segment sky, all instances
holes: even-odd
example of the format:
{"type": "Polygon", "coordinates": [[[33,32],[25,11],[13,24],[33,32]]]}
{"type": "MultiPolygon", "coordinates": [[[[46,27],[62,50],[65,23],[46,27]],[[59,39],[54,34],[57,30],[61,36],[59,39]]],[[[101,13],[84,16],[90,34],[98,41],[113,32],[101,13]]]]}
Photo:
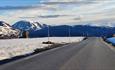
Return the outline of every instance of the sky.
{"type": "Polygon", "coordinates": [[[40,23],[54,25],[67,24],[71,25],[75,24],[81,24],[100,25],[115,26],[115,8],[115,0],[0,0],[0,20],[4,21],[8,23],[13,24],[18,21],[23,20],[32,21],[30,22],[36,21],[40,23]]]}

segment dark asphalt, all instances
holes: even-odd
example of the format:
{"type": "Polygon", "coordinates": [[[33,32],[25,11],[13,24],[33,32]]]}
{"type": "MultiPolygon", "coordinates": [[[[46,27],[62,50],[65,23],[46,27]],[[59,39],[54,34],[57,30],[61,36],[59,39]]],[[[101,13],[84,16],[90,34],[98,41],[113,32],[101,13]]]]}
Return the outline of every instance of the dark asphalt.
{"type": "Polygon", "coordinates": [[[92,38],[94,37],[90,38],[86,40],[79,43],[75,43],[63,46],[64,47],[57,48],[43,52],[44,53],[37,54],[33,56],[29,57],[6,64],[0,66],[0,70],[115,70],[115,52],[113,48],[113,50],[102,41],[101,40],[100,38],[92,38]]]}

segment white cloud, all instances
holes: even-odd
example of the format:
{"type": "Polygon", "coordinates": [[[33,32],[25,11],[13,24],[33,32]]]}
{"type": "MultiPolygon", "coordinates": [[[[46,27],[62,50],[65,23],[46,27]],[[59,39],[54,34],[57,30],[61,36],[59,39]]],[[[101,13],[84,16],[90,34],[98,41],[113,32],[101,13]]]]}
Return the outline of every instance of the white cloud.
{"type": "Polygon", "coordinates": [[[25,9],[9,10],[4,10],[5,12],[3,13],[8,15],[1,15],[0,18],[2,20],[4,20],[10,23],[16,22],[17,21],[23,19],[31,21],[38,21],[42,23],[49,24],[65,24],[81,22],[81,21],[83,22],[87,22],[85,21],[89,22],[107,19],[115,19],[114,14],[115,16],[115,4],[114,6],[115,1],[113,0],[107,1],[109,0],[92,0],[94,1],[88,0],[42,0],[41,3],[36,6],[32,8],[25,9]],[[52,15],[60,15],[59,17],[49,18],[41,18],[38,16],[49,16],[52,15]],[[80,18],[80,21],[79,19],[77,20],[73,20],[76,18],[80,18]],[[75,2],[76,2],[76,4],[71,4],[75,2]],[[84,3],[86,2],[92,2],[90,3],[84,3]],[[62,15],[67,15],[65,16],[60,16],[62,15]],[[77,2],[79,3],[81,4],[77,4],[77,2]],[[53,3],[48,3],[51,2],[53,3]],[[61,3],[62,2],[64,3],[61,3]],[[69,4],[66,4],[67,3],[69,4]]]}

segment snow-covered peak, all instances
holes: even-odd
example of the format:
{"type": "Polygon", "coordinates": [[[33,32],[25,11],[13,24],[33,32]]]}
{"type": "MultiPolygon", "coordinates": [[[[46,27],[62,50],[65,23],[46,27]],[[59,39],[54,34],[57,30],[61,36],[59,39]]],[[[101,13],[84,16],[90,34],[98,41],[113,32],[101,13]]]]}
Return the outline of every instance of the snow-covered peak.
{"type": "Polygon", "coordinates": [[[42,25],[41,24],[37,22],[32,22],[34,23],[30,23],[35,27],[32,28],[36,27],[34,28],[41,29],[42,27],[42,25]]]}
{"type": "Polygon", "coordinates": [[[43,27],[40,23],[36,22],[23,21],[19,21],[15,23],[12,27],[18,29],[27,31],[28,30],[32,30],[30,29],[37,30],[38,30],[42,28],[43,27]]]}
{"type": "Polygon", "coordinates": [[[7,23],[3,21],[0,21],[0,26],[7,27],[7,28],[11,28],[11,26],[7,23]]]}

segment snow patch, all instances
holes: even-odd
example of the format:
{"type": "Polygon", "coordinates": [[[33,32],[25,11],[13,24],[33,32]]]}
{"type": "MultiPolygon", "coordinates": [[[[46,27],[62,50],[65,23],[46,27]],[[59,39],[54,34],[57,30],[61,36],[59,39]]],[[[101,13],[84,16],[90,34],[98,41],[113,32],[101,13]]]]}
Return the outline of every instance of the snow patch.
{"type": "MultiPolygon", "coordinates": [[[[33,52],[34,52],[34,50],[38,48],[38,49],[47,47],[49,45],[45,44],[42,44],[42,42],[44,42],[48,41],[48,40],[47,36],[46,38],[34,38],[20,39],[12,39],[4,40],[0,40],[0,60],[6,59],[10,59],[10,58],[21,55],[29,54],[33,52]]],[[[77,42],[82,41],[84,37],[68,37],[70,38],[66,37],[50,37],[49,40],[56,43],[65,43],[66,42],[67,43],[71,41],[72,42],[77,42]]]]}

